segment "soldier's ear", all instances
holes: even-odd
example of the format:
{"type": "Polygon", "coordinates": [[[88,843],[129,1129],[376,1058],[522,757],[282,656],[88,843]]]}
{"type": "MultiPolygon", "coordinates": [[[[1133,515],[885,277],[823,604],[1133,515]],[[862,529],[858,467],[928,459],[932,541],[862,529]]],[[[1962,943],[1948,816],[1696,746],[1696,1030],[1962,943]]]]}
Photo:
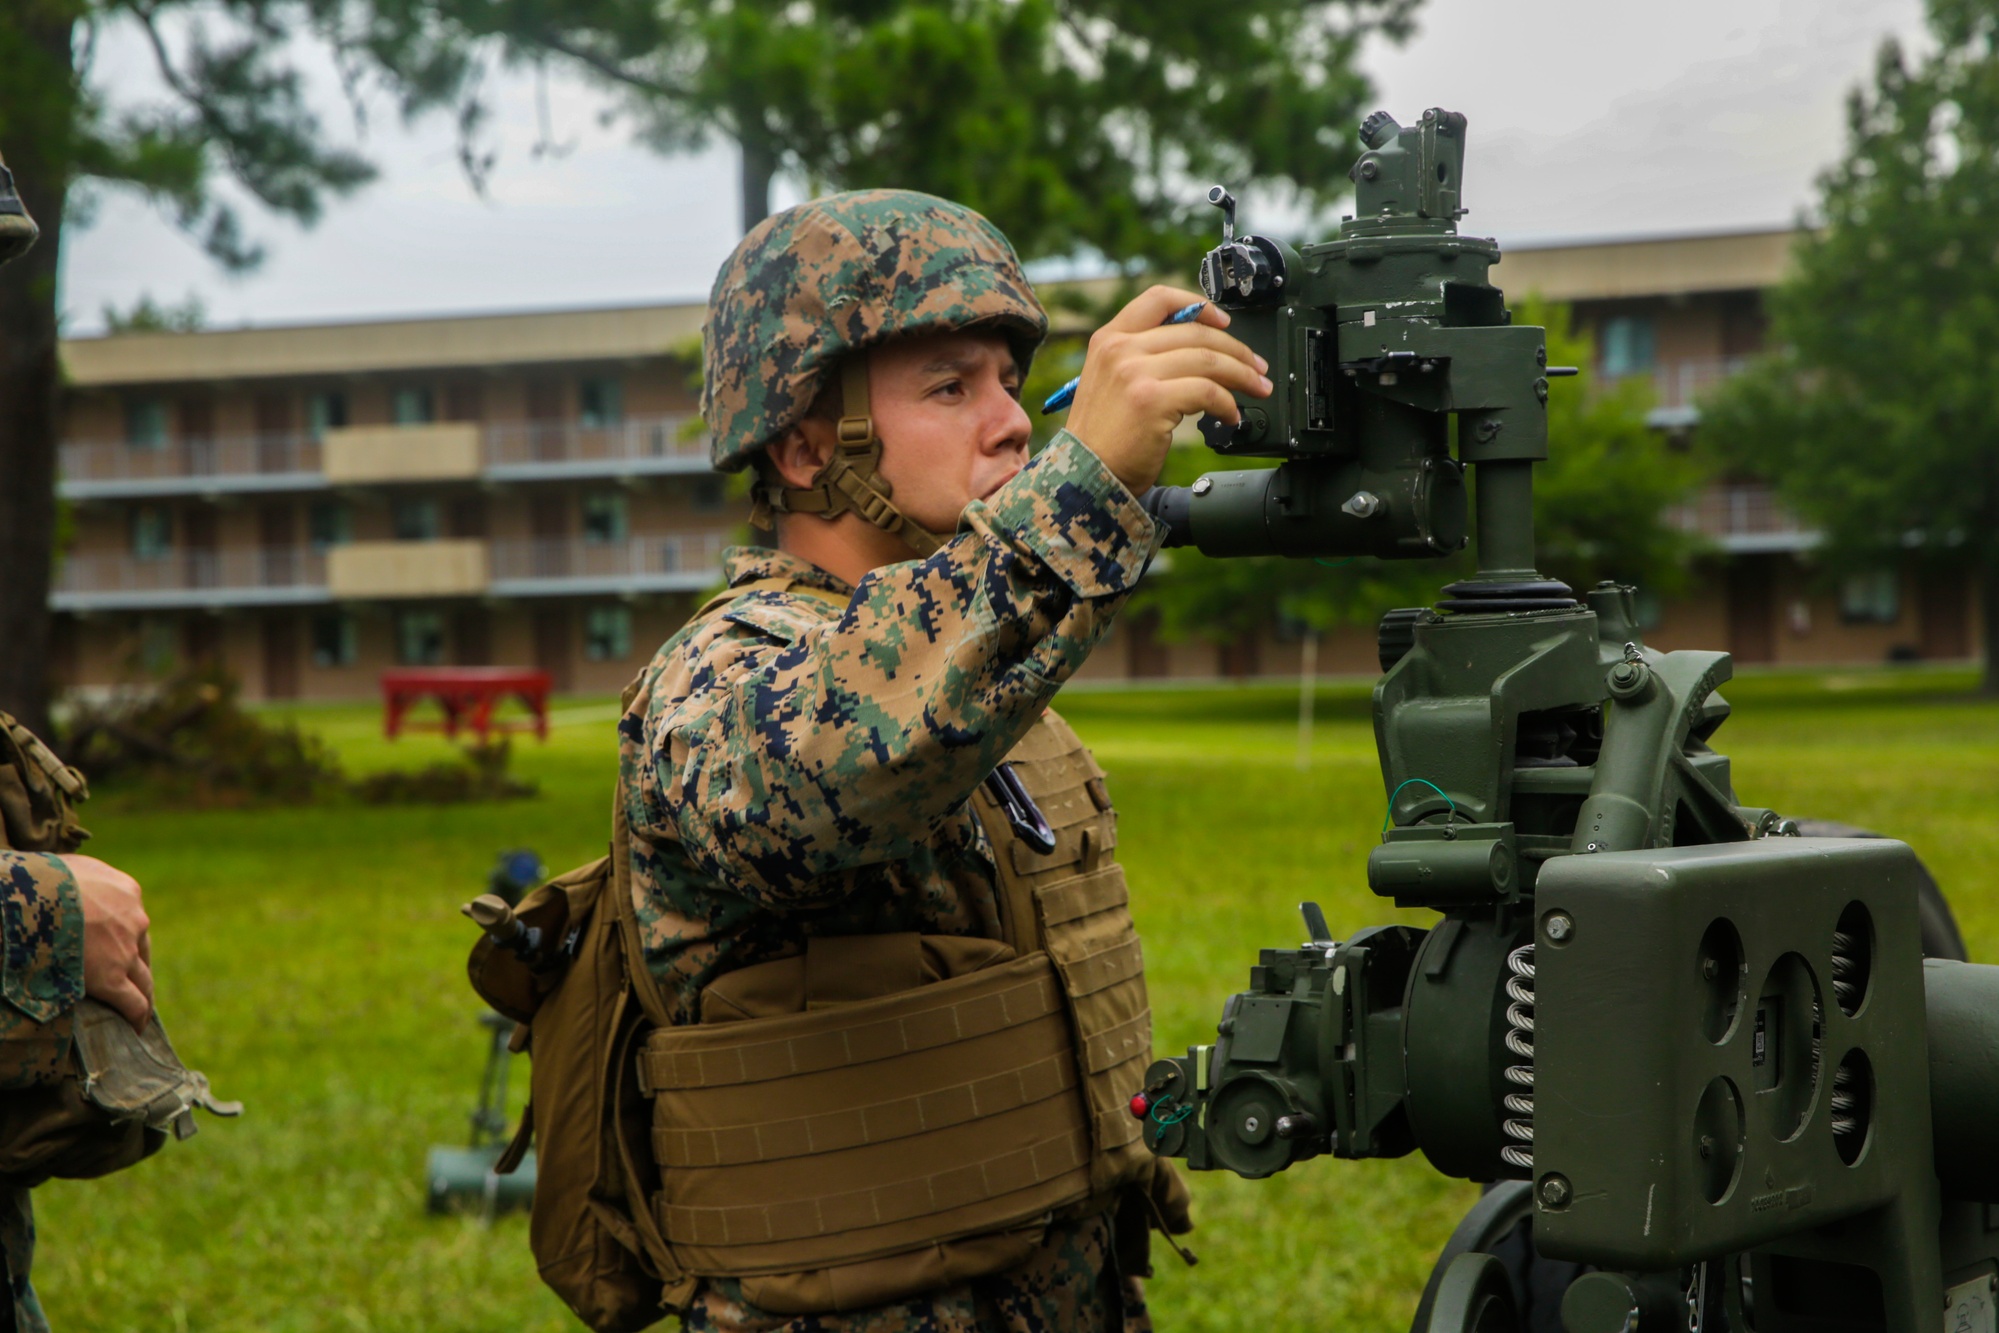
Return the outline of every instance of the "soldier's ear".
{"type": "Polygon", "coordinates": [[[784,486],[801,489],[810,487],[832,456],[837,432],[832,423],[813,417],[808,417],[779,435],[765,449],[772,468],[784,486]]]}

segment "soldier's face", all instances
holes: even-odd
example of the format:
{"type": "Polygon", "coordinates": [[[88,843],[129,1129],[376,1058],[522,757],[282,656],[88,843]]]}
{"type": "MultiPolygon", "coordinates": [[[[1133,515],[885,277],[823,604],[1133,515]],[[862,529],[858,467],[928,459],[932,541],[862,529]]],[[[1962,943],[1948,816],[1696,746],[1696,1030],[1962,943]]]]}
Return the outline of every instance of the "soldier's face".
{"type": "Polygon", "coordinates": [[[1031,423],[1019,400],[1021,378],[1007,340],[999,334],[959,333],[905,339],[876,348],[869,357],[870,410],[883,445],[880,472],[893,488],[893,503],[906,515],[931,532],[950,534],[967,503],[989,497],[1027,464],[1031,423]]]}

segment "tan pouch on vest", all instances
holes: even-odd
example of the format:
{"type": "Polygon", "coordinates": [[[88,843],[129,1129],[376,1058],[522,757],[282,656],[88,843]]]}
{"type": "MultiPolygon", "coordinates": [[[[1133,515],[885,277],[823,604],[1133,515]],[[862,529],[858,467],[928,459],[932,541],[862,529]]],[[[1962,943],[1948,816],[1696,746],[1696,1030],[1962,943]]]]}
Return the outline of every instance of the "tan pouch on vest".
{"type": "Polygon", "coordinates": [[[641,1200],[655,1172],[645,1134],[648,1112],[636,1083],[637,1045],[647,1026],[629,977],[620,920],[620,885],[609,856],[553,879],[523,900],[516,915],[545,929],[548,946],[570,956],[538,971],[481,937],[470,966],[474,988],[495,1007],[524,1024],[514,1040],[531,1051],[530,1103],[514,1142],[495,1170],[510,1171],[520,1163],[531,1135],[537,1148],[537,1179],[528,1232],[540,1277],[597,1333],[625,1333],[651,1325],[687,1301],[693,1285],[674,1269],[641,1200]]]}
{"type": "Polygon", "coordinates": [[[1012,835],[1006,817],[985,787],[978,789],[973,802],[999,860],[1009,937],[1046,948],[1059,975],[1076,1034],[1080,1076],[1088,1104],[1092,1149],[1092,1193],[1101,1196],[1124,1186],[1148,1184],[1158,1160],[1142,1144],[1140,1123],[1129,1114],[1130,1097],[1141,1089],[1152,1057],[1151,1022],[1139,939],[1130,916],[1125,874],[1114,858],[1116,823],[1101,769],[1069,725],[1051,710],[1014,746],[1007,759],[1055,834],[1056,847],[1043,855],[1012,835]]]}
{"type": "Polygon", "coordinates": [[[655,1031],[645,1044],[642,1081],[655,1099],[654,1154],[664,1172],[656,1209],[661,1229],[688,1270],[742,1279],[744,1298],[779,1314],[858,1309],[1016,1266],[1038,1245],[1052,1211],[1089,1194],[1089,1144],[1060,984],[1045,953],[1022,958],[997,940],[908,934],[809,940],[805,954],[730,972],[703,995],[703,1024],[655,1031]]]}

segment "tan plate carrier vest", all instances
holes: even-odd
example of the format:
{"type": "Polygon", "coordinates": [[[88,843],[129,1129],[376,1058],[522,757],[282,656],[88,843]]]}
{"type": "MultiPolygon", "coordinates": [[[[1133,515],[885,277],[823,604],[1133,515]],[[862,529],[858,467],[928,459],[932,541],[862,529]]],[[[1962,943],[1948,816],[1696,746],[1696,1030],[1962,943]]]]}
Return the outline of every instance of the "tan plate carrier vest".
{"type": "MultiPolygon", "coordinates": [[[[544,1032],[568,987],[491,967],[494,950],[483,940],[473,959],[474,984],[505,1013],[534,1023],[534,1099],[514,1159],[532,1123],[541,1141],[533,1242],[544,1276],[594,1328],[629,1328],[647,1323],[610,1275],[605,1235],[644,1257],[670,1308],[689,1299],[693,1277],[739,1277],[747,1300],[780,1314],[865,1308],[1024,1262],[1056,1215],[1080,1216],[1114,1206],[1125,1187],[1149,1188],[1158,1166],[1127,1107],[1152,1057],[1149,1006],[1103,772],[1069,726],[1051,710],[1036,722],[1006,759],[1054,835],[1054,850],[1041,854],[1019,837],[987,785],[972,798],[999,870],[1003,940],[907,934],[809,939],[803,953],[727,973],[703,993],[700,1023],[674,1026],[638,949],[621,798],[611,857],[531,894],[520,914],[561,934],[602,886],[610,892],[623,948],[609,941],[608,912],[594,912],[575,962],[596,973],[621,952],[623,977],[591,1021],[568,1005],[569,1043],[605,1050],[609,1067],[591,1087],[544,1078],[544,1032]],[[603,1103],[604,1133],[551,1143],[550,1111],[565,1115],[586,1095],[603,1103]],[[587,1206],[557,1204],[550,1172],[595,1173],[587,1206]],[[649,1137],[631,1122],[642,1097],[652,1103],[649,1137]],[[619,1094],[625,1060],[636,1062],[636,1084],[619,1094]]],[[[777,578],[729,590],[696,612],[697,623],[747,592],[769,589],[836,597],[777,578]]]]}

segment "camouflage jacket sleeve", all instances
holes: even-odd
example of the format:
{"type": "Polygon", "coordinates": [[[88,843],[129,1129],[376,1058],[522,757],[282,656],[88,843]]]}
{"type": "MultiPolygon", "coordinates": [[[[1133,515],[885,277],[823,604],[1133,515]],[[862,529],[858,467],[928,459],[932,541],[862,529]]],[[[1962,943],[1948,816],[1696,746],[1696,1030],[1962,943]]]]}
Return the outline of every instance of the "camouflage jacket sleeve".
{"type": "Polygon", "coordinates": [[[0,849],[0,1088],[43,1082],[58,1077],[68,1045],[72,1009],[83,993],[83,913],[76,880],[59,856],[0,849]]]}
{"type": "Polygon", "coordinates": [[[840,891],[836,875],[855,866],[907,859],[970,796],[1098,643],[1158,545],[1157,526],[1095,455],[1065,433],[988,501],[968,506],[958,535],[930,558],[878,568],[862,580],[844,611],[802,594],[749,593],[683,641],[676,659],[653,668],[679,680],[653,679],[629,808],[635,831],[675,838],[700,869],[731,889],[768,906],[809,906],[840,891]]]}

